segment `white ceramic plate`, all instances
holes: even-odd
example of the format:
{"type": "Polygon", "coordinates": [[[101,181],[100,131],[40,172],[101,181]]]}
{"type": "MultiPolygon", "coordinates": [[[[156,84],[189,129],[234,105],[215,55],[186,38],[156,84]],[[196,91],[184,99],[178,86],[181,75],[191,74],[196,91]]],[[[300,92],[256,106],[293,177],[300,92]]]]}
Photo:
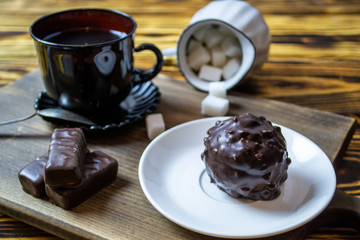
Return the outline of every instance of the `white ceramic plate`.
{"type": "Polygon", "coordinates": [[[288,170],[288,178],[281,187],[281,194],[277,199],[270,201],[256,201],[236,199],[229,196],[212,184],[205,170],[205,166],[200,156],[204,149],[203,140],[208,129],[213,126],[217,120],[223,120],[228,117],[216,117],[197,120],[182,124],[168,130],[160,135],[151,142],[145,150],[140,160],[139,167],[139,181],[145,195],[150,202],[159,212],[170,220],[186,228],[206,235],[229,238],[251,238],[275,235],[291,230],[304,224],[313,219],[323,211],[332,199],[336,185],[336,178],[331,162],[323,151],[314,143],[302,135],[288,128],[279,125],[286,140],[289,154],[292,162],[288,170]]]}

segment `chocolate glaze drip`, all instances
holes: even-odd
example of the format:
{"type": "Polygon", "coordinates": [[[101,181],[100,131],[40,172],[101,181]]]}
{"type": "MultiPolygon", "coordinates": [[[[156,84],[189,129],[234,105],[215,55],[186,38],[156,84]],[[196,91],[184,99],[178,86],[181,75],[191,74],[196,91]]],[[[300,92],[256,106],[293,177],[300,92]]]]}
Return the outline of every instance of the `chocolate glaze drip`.
{"type": "Polygon", "coordinates": [[[205,149],[201,156],[205,163],[207,172],[211,180],[221,189],[233,197],[243,197],[258,200],[270,200],[274,199],[280,195],[280,184],[287,179],[287,172],[288,166],[291,162],[286,147],[286,142],[279,127],[273,125],[262,116],[258,117],[248,113],[242,115],[233,117],[223,121],[218,121],[213,128],[208,129],[208,136],[204,138],[205,149]]]}

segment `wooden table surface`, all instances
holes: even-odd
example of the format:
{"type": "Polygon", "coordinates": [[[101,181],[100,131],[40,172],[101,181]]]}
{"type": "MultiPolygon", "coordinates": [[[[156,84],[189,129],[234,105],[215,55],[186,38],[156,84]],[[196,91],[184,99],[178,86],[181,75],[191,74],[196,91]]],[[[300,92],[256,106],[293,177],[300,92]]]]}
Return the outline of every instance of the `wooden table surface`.
{"type": "MultiPolygon", "coordinates": [[[[238,91],[255,96],[273,99],[356,118],[360,120],[360,76],[360,1],[356,0],[252,0],[247,1],[257,8],[263,15],[271,31],[272,39],[269,58],[260,71],[245,85],[238,91]]],[[[55,1],[4,0],[0,2],[0,87],[8,84],[39,67],[33,43],[28,33],[29,27],[34,20],[43,15],[71,8],[97,7],[119,10],[132,15],[138,24],[135,40],[137,45],[144,42],[150,42],[163,49],[175,46],[179,35],[186,26],[195,12],[211,1],[189,0],[160,1],[152,0],[120,1],[106,0],[78,1],[60,0],[55,1]]],[[[340,168],[337,172],[337,187],[350,195],[360,197],[360,129],[358,129],[351,141],[340,168]]],[[[9,239],[57,239],[54,236],[0,213],[0,238],[9,239]]],[[[360,239],[360,233],[348,228],[327,227],[318,229],[307,239],[360,239]]],[[[135,66],[147,68],[152,65],[153,59],[152,54],[135,54],[135,66]]],[[[184,79],[175,65],[164,66],[161,73],[183,81],[184,79]]]]}

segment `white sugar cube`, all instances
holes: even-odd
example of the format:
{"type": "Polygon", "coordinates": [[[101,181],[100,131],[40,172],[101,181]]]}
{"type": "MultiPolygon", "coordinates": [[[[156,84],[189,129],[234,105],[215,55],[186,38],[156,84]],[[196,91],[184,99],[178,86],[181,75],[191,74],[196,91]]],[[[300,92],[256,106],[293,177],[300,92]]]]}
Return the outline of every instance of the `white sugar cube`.
{"type": "Polygon", "coordinates": [[[210,48],[214,47],[219,44],[223,40],[224,36],[218,30],[214,28],[209,28],[211,29],[208,29],[205,35],[205,37],[204,41],[207,47],[210,48]]]}
{"type": "Polygon", "coordinates": [[[158,136],[160,134],[165,131],[165,125],[163,117],[161,113],[157,113],[153,114],[149,114],[146,118],[145,120],[146,122],[147,134],[149,139],[151,140],[158,136]]]}
{"type": "Polygon", "coordinates": [[[191,53],[192,52],[199,47],[203,46],[202,45],[202,43],[194,39],[190,39],[187,46],[187,51],[186,49],[187,54],[191,53]]]}
{"type": "Polygon", "coordinates": [[[205,37],[205,35],[207,31],[210,27],[206,26],[208,27],[203,27],[197,30],[193,33],[193,37],[199,41],[199,42],[203,42],[205,37]]]}
{"type": "Polygon", "coordinates": [[[215,47],[211,49],[211,62],[212,66],[218,67],[221,68],[225,65],[226,61],[226,56],[223,50],[219,47],[215,47]]]}
{"type": "Polygon", "coordinates": [[[221,47],[224,52],[226,56],[231,57],[235,57],[239,58],[242,54],[241,46],[240,45],[237,39],[233,38],[227,38],[221,43],[221,47]]]}
{"type": "Polygon", "coordinates": [[[209,95],[205,97],[201,103],[201,113],[205,115],[212,116],[222,116],[226,115],[229,109],[229,100],[227,99],[209,95]]]}
{"type": "Polygon", "coordinates": [[[222,74],[224,79],[228,79],[234,75],[238,70],[239,69],[241,64],[239,60],[235,58],[234,58],[230,60],[229,60],[227,64],[223,67],[222,74]]]}
{"type": "Polygon", "coordinates": [[[227,90],[224,82],[211,82],[209,85],[209,95],[222,98],[226,98],[227,90]]]}
{"type": "Polygon", "coordinates": [[[201,46],[199,47],[190,53],[189,54],[187,57],[187,61],[190,67],[191,68],[196,71],[198,71],[199,70],[201,66],[206,64],[210,61],[211,57],[209,52],[205,47],[201,46]]]}
{"type": "Polygon", "coordinates": [[[222,69],[220,68],[215,67],[208,65],[202,65],[199,72],[199,78],[204,80],[211,81],[220,81],[221,79],[222,73],[222,69]]]}

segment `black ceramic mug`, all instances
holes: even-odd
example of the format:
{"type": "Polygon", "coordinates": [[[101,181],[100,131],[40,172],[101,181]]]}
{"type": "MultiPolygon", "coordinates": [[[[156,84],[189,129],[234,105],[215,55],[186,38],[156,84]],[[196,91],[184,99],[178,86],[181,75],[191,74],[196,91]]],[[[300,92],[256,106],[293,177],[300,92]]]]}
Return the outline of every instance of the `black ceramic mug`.
{"type": "Polygon", "coordinates": [[[145,43],[134,48],[134,38],[136,27],[136,23],[132,17],[122,12],[102,9],[75,9],[56,13],[42,17],[35,21],[30,28],[30,33],[35,42],[35,46],[38,54],[41,72],[47,94],[62,107],[79,112],[89,113],[106,110],[110,110],[128,96],[134,85],[150,80],[158,74],[162,67],[163,63],[161,51],[152,44],[145,43]],[[144,71],[134,68],[133,51],[138,52],[144,50],[150,50],[155,53],[157,61],[152,68],[144,71]]]}

